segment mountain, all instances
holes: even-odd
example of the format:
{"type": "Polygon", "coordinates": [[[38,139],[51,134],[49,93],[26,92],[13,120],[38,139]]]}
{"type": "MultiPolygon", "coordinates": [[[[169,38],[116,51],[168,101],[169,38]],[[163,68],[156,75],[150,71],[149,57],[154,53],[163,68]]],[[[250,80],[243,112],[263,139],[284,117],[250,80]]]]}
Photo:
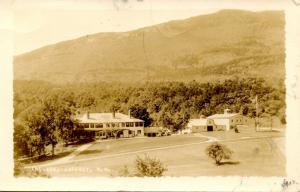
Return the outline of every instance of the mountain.
{"type": "Polygon", "coordinates": [[[262,77],[271,83],[284,79],[285,70],[284,65],[285,54],[284,41],[284,13],[280,11],[253,12],[237,10],[223,10],[212,14],[203,15],[182,20],[177,20],[126,32],[102,33],[93,34],[47,46],[41,48],[25,54],[19,55],[14,58],[14,80],[44,80],[57,83],[78,82],[113,81],[135,82],[144,81],[167,81],[171,80],[184,81],[196,80],[202,82],[221,80],[235,76],[246,77],[262,77]]]}

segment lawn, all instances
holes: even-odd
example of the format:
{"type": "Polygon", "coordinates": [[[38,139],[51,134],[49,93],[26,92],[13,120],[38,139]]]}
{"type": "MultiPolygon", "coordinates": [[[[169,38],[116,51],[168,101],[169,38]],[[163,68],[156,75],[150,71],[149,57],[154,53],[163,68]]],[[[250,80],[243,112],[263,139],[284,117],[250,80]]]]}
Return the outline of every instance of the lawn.
{"type": "Polygon", "coordinates": [[[75,159],[81,159],[92,158],[99,155],[99,154],[103,155],[123,153],[134,152],[142,150],[172,146],[190,144],[206,141],[208,139],[201,137],[197,137],[190,135],[182,135],[181,136],[177,136],[155,137],[147,137],[131,139],[119,140],[104,140],[97,143],[92,146],[85,151],[81,152],[75,159]]]}
{"type": "Polygon", "coordinates": [[[239,131],[239,133],[235,133],[233,130],[229,131],[221,131],[207,132],[203,132],[200,134],[207,136],[212,136],[222,140],[226,140],[242,138],[253,137],[281,137],[285,135],[285,128],[278,129],[270,131],[265,130],[257,131],[256,132],[254,128],[240,128],[239,131]]]}
{"type": "Polygon", "coordinates": [[[72,159],[70,163],[48,167],[46,171],[52,176],[118,176],[119,172],[125,165],[128,166],[129,170],[134,171],[134,162],[137,155],[143,155],[147,154],[152,157],[158,157],[169,170],[164,174],[167,176],[233,176],[237,175],[244,176],[285,176],[285,166],[284,147],[283,145],[285,140],[283,132],[257,132],[246,129],[237,134],[232,131],[228,132],[206,132],[201,134],[217,138],[235,152],[234,153],[231,160],[227,161],[222,166],[216,166],[213,161],[206,156],[205,149],[210,143],[206,142],[207,138],[202,137],[198,134],[192,135],[180,135],[164,137],[147,138],[149,137],[124,140],[113,140],[97,142],[72,159]]]}

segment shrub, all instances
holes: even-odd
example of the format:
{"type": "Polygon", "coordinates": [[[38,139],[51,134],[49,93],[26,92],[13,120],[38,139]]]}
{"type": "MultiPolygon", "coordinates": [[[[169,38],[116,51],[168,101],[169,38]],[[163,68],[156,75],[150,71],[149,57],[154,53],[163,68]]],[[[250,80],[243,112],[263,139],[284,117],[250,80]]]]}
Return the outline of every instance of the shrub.
{"type": "Polygon", "coordinates": [[[153,158],[151,158],[147,155],[146,154],[144,158],[142,158],[138,156],[135,161],[135,167],[137,172],[136,172],[135,176],[144,177],[144,176],[149,177],[158,177],[163,176],[163,173],[168,170],[167,169],[162,163],[159,159],[153,158]]]}
{"type": "Polygon", "coordinates": [[[206,148],[206,154],[215,161],[216,164],[219,165],[221,164],[221,160],[224,159],[230,159],[232,154],[233,154],[233,151],[226,147],[226,146],[216,142],[210,145],[206,148]]]}

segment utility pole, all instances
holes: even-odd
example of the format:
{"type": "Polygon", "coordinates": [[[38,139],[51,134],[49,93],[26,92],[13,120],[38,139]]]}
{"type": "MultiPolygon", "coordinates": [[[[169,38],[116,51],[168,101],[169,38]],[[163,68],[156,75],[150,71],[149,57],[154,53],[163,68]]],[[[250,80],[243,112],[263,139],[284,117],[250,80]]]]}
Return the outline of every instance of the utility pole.
{"type": "Polygon", "coordinates": [[[273,123],[273,119],[271,114],[271,133],[272,131],[273,123]]]}
{"type": "Polygon", "coordinates": [[[256,112],[255,125],[255,130],[258,131],[258,98],[256,94],[255,100],[256,112]]]}

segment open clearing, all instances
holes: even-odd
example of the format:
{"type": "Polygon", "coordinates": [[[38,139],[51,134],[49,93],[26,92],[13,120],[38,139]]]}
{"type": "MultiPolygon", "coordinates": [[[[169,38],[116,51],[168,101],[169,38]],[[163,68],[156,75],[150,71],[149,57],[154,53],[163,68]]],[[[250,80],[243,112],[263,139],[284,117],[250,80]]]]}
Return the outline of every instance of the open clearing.
{"type": "Polygon", "coordinates": [[[252,129],[241,129],[239,134],[232,131],[226,132],[205,132],[200,134],[180,135],[176,135],[165,137],[156,137],[148,138],[148,137],[129,139],[109,140],[98,141],[90,144],[81,151],[70,157],[65,161],[56,160],[56,163],[41,167],[40,168],[46,170],[50,176],[118,176],[120,170],[126,165],[130,171],[134,171],[134,162],[137,155],[142,156],[146,154],[152,157],[155,157],[161,160],[168,170],[164,175],[169,176],[233,176],[237,175],[242,176],[285,176],[285,158],[284,141],[285,143],[284,131],[262,132],[256,132],[252,129]],[[234,151],[232,159],[227,161],[221,166],[216,166],[213,161],[206,156],[205,149],[212,141],[212,137],[220,142],[225,144],[234,151]]]}

